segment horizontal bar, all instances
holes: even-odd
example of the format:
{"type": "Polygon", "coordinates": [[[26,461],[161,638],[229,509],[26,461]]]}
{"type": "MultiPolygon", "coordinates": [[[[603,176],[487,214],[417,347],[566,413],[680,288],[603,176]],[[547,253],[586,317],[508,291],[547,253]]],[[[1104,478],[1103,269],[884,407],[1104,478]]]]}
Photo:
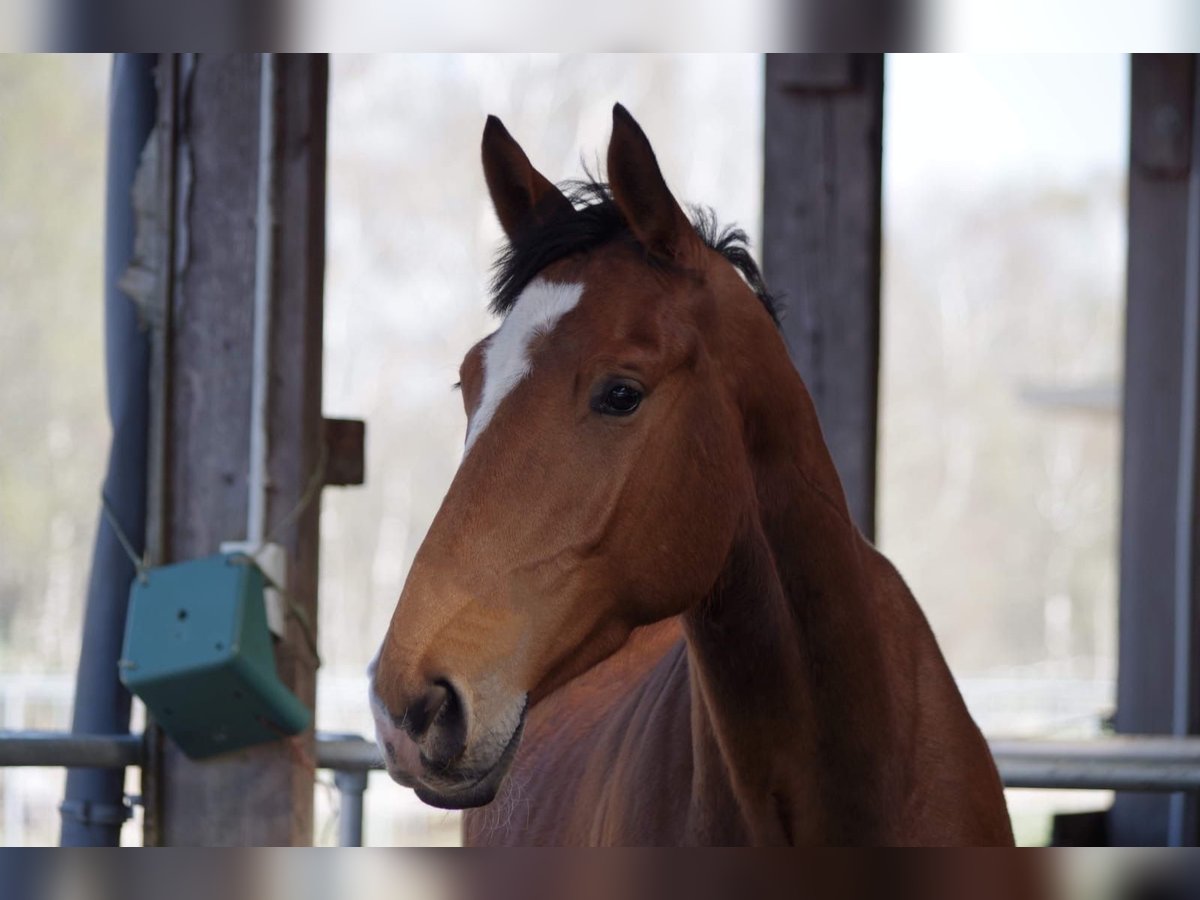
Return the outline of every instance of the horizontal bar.
{"type": "Polygon", "coordinates": [[[1086,741],[992,740],[990,746],[1004,785],[1013,788],[1090,789],[1159,792],[1200,789],[1200,737],[1133,736],[1121,735],[1086,741]]]}
{"type": "Polygon", "coordinates": [[[988,740],[994,758],[1028,761],[1042,761],[1067,759],[1117,764],[1143,762],[1188,764],[1200,767],[1200,737],[1178,737],[1155,735],[1113,735],[1089,740],[995,739],[988,740]]]}
{"type": "MultiPolygon", "coordinates": [[[[994,740],[989,743],[1005,786],[1017,788],[1096,789],[1165,792],[1200,789],[1200,737],[1115,736],[1091,741],[994,740]]],[[[119,768],[141,764],[143,759],[142,739],[139,735],[87,736],[40,732],[0,732],[0,767],[26,766],[119,768]]],[[[319,768],[345,772],[364,772],[384,767],[375,744],[359,737],[319,735],[315,744],[319,768]]]]}
{"type": "MultiPolygon", "coordinates": [[[[0,767],[120,768],[141,765],[145,757],[141,735],[77,735],[55,732],[16,732],[0,731],[0,767]]],[[[318,768],[339,771],[364,771],[383,768],[383,763],[375,744],[358,737],[346,736],[328,737],[318,734],[316,745],[318,768]]]]}
{"type": "Polygon", "coordinates": [[[144,755],[141,735],[78,735],[54,732],[14,732],[0,731],[0,767],[32,766],[78,768],[119,768],[141,765],[144,755]]]}
{"type": "Polygon", "coordinates": [[[355,736],[326,736],[317,734],[316,751],[318,768],[344,772],[383,769],[384,765],[376,744],[355,736]]]}
{"type": "Polygon", "coordinates": [[[1089,761],[1065,760],[1058,762],[1013,760],[1000,758],[997,762],[1003,784],[1008,788],[1019,788],[1169,792],[1200,789],[1200,766],[1144,762],[1106,763],[1094,763],[1089,761]]]}

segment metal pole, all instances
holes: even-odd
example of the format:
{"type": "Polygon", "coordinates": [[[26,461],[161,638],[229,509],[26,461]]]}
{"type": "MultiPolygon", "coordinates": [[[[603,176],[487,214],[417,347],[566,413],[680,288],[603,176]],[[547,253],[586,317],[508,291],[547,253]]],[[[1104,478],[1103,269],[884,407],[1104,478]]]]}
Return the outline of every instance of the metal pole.
{"type": "Polygon", "coordinates": [[[318,734],[316,742],[317,763],[319,768],[337,771],[360,771],[370,769],[380,769],[384,767],[382,758],[376,745],[357,735],[328,735],[318,734]]]}
{"type": "MultiPolygon", "coordinates": [[[[109,768],[144,765],[145,759],[143,735],[125,734],[101,735],[75,735],[63,732],[0,731],[0,767],[77,767],[109,768]]],[[[376,746],[359,736],[333,736],[317,735],[316,754],[318,768],[335,771],[363,771],[381,769],[385,766],[376,746]]]]}
{"type": "MultiPolygon", "coordinates": [[[[1164,793],[1200,790],[1200,737],[1122,736],[1090,741],[992,740],[990,746],[1005,786],[1017,788],[1100,789],[1164,793]]],[[[145,764],[145,752],[141,735],[73,735],[62,733],[0,732],[0,767],[85,767],[114,769],[145,764]]],[[[360,737],[318,735],[316,743],[317,767],[335,772],[335,783],[343,795],[343,841],[361,835],[362,796],[368,771],[384,768],[377,747],[360,737]]]]}
{"type": "Polygon", "coordinates": [[[368,771],[335,771],[334,781],[339,794],[339,847],[362,847],[363,841],[364,796],[368,781],[368,771]]]}
{"type": "Polygon", "coordinates": [[[267,467],[269,452],[268,418],[269,413],[271,310],[274,294],[276,198],[276,63],[274,53],[262,53],[260,68],[259,143],[255,236],[256,240],[251,396],[250,452],[248,473],[247,540],[253,548],[260,549],[266,535],[266,505],[269,482],[267,467]]]}
{"type": "Polygon", "coordinates": [[[368,785],[369,770],[382,768],[383,762],[376,745],[355,734],[326,734],[317,734],[316,741],[317,764],[321,768],[334,770],[334,784],[339,793],[339,811],[338,815],[339,847],[362,847],[363,841],[364,795],[368,785]]]}
{"type": "Polygon", "coordinates": [[[122,769],[129,766],[142,766],[144,759],[143,739],[141,735],[124,734],[112,735],[74,735],[62,733],[28,732],[0,732],[0,767],[84,767],[92,769],[122,769]]]}
{"type": "Polygon", "coordinates": [[[992,740],[990,747],[1005,786],[1074,789],[1109,789],[1160,793],[1200,787],[1200,739],[1150,736],[1118,736],[1094,741],[1050,741],[992,740]]]}
{"type": "MultiPolygon", "coordinates": [[[[155,121],[157,98],[153,55],[119,54],[114,58],[109,116],[107,183],[106,187],[104,305],[108,408],[112,427],[112,439],[103,490],[111,515],[139,554],[142,550],[145,532],[149,345],[137,305],[118,285],[134,252],[135,216],[130,195],[142,152],[155,121]]],[[[129,588],[136,572],[111,521],[101,514],[94,547],[75,690],[72,731],[77,734],[109,734],[129,729],[130,696],[118,680],[117,665],[124,633],[129,588]]],[[[60,839],[63,846],[116,846],[119,842],[121,824],[126,817],[123,771],[77,768],[67,774],[60,839]]]]}

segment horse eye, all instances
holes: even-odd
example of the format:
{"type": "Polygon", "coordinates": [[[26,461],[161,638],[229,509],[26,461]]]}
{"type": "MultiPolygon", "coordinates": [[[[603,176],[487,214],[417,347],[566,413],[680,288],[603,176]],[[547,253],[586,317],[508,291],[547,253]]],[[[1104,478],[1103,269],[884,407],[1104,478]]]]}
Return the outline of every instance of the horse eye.
{"type": "Polygon", "coordinates": [[[593,408],[600,413],[611,415],[629,415],[637,409],[642,399],[642,393],[638,388],[626,383],[617,383],[607,388],[598,399],[593,408]]]}

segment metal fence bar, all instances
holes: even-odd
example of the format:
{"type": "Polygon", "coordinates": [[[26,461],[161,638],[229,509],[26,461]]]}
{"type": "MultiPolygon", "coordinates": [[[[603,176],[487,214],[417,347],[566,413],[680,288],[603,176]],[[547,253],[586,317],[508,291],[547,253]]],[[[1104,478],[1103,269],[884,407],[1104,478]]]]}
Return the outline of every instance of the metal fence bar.
{"type": "Polygon", "coordinates": [[[361,847],[363,843],[363,828],[365,793],[368,786],[369,770],[382,768],[383,763],[376,745],[355,734],[318,734],[316,744],[317,763],[319,767],[333,770],[335,786],[339,794],[338,827],[340,847],[361,847]]]}
{"type": "MultiPolygon", "coordinates": [[[[119,769],[143,764],[145,757],[143,740],[141,735],[86,736],[52,732],[22,732],[0,731],[0,767],[46,767],[119,769]]],[[[362,846],[363,834],[364,797],[368,770],[382,768],[382,761],[375,746],[360,737],[317,737],[317,767],[333,771],[335,784],[339,794],[339,845],[344,846],[362,846]]]]}
{"type": "MultiPolygon", "coordinates": [[[[1200,789],[1200,737],[1121,736],[1088,741],[1032,741],[996,740],[989,742],[1005,786],[1017,788],[1099,789],[1159,792],[1200,789]]],[[[74,736],[60,733],[0,731],[0,767],[32,766],[117,768],[141,765],[144,754],[140,735],[74,736]]],[[[365,772],[383,767],[376,745],[361,738],[318,736],[316,744],[317,765],[324,770],[363,776],[362,787],[365,791],[365,772]]],[[[338,785],[344,801],[343,813],[350,821],[343,821],[342,839],[361,838],[362,793],[357,784],[343,777],[338,785]]]]}
{"type": "Polygon", "coordinates": [[[1061,760],[1028,760],[996,758],[1004,786],[1011,788],[1070,789],[1086,789],[1165,793],[1181,790],[1200,789],[1200,766],[1195,763],[1186,765],[1145,761],[1116,763],[1107,763],[1065,758],[1061,760]]]}
{"type": "Polygon", "coordinates": [[[1189,764],[1200,768],[1200,737],[1180,737],[1145,735],[1117,735],[1089,740],[991,739],[989,746],[995,758],[1028,761],[1060,760],[1064,758],[1118,764],[1143,762],[1189,764]]]}
{"type": "Polygon", "coordinates": [[[318,767],[337,771],[363,771],[385,768],[377,746],[373,742],[369,742],[360,737],[350,737],[344,736],[328,737],[318,734],[316,744],[316,752],[318,767]]]}
{"type": "MultiPolygon", "coordinates": [[[[80,767],[117,768],[142,765],[144,758],[142,735],[73,735],[62,732],[0,731],[0,768],[13,767],[80,767]]],[[[375,745],[360,738],[337,737],[329,738],[318,735],[316,744],[318,768],[336,771],[363,771],[383,768],[383,762],[375,745]]]]}
{"type": "Polygon", "coordinates": [[[121,768],[141,765],[145,757],[141,735],[76,735],[54,732],[6,732],[0,732],[0,767],[12,767],[121,768]]]}
{"type": "Polygon", "coordinates": [[[1190,737],[1184,738],[1122,735],[1090,741],[1036,741],[994,740],[989,743],[1005,787],[1124,790],[1143,792],[1166,792],[1200,788],[1200,738],[1190,737]]]}

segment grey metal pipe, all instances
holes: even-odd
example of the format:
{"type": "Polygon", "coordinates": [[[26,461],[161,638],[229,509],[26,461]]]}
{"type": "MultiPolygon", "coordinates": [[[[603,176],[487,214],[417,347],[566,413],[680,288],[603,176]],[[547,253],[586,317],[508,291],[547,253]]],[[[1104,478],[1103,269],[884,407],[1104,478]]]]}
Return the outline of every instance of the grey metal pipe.
{"type": "Polygon", "coordinates": [[[270,382],[271,309],[275,291],[275,229],[277,214],[276,181],[276,77],[277,61],[273,53],[261,53],[260,58],[260,123],[257,198],[255,230],[256,235],[251,403],[250,453],[248,469],[247,540],[252,548],[260,548],[266,537],[266,512],[268,485],[269,432],[268,421],[270,382]]]}
{"type": "Polygon", "coordinates": [[[1122,735],[1091,741],[1019,741],[993,740],[990,746],[1003,782],[1008,787],[1127,790],[1131,791],[1170,792],[1200,787],[1200,738],[1192,737],[1184,738],[1122,735]]]}
{"type": "MultiPolygon", "coordinates": [[[[1095,789],[1164,792],[1200,789],[1200,737],[1121,736],[1092,741],[1030,741],[992,740],[991,749],[1005,786],[1019,788],[1095,789]]],[[[0,732],[0,766],[83,766],[113,769],[143,763],[142,739],[135,735],[83,736],[58,733],[0,732]]],[[[335,781],[344,795],[361,794],[358,784],[365,790],[367,771],[384,768],[377,747],[361,738],[318,735],[316,743],[317,767],[335,772],[335,781]],[[363,781],[351,781],[355,775],[363,781]]],[[[361,820],[361,800],[349,799],[348,818],[361,820]]],[[[351,839],[354,831],[344,831],[343,839],[351,839]]],[[[353,826],[343,821],[343,829],[353,826]]]]}
{"type": "Polygon", "coordinates": [[[1003,784],[1008,788],[1074,789],[1112,790],[1161,793],[1200,788],[1200,766],[1193,764],[1164,763],[1144,761],[1108,762],[1103,763],[1067,758],[1057,760],[1029,760],[998,758],[997,763],[1003,784]]]}
{"type": "MultiPolygon", "coordinates": [[[[157,93],[154,81],[154,54],[117,54],[113,62],[109,122],[105,226],[104,310],[108,410],[113,432],[103,489],[112,514],[138,554],[142,551],[145,530],[149,341],[134,302],[117,287],[133,253],[135,225],[131,191],[141,153],[156,118],[157,93]]],[[[75,689],[72,731],[78,735],[128,732],[131,698],[118,679],[117,667],[125,626],[129,590],[135,571],[112,524],[101,514],[94,546],[75,689]]],[[[128,813],[124,798],[124,772],[105,768],[75,768],[67,773],[60,840],[63,846],[114,846],[119,843],[120,827],[128,813]]]]}
{"type": "Polygon", "coordinates": [[[120,769],[130,766],[142,766],[144,759],[143,738],[139,735],[128,734],[108,735],[76,735],[46,732],[0,732],[0,767],[83,767],[107,770],[120,769]]]}
{"type": "Polygon", "coordinates": [[[364,796],[368,782],[368,770],[359,771],[335,771],[334,781],[339,794],[339,812],[338,817],[339,847],[362,847],[363,841],[364,796]]]}
{"type": "MultiPolygon", "coordinates": [[[[142,765],[144,761],[143,736],[130,734],[100,735],[75,735],[63,732],[0,731],[0,767],[73,767],[110,768],[142,765]]],[[[326,737],[319,735],[315,743],[318,768],[340,772],[362,772],[383,768],[383,762],[375,745],[359,737],[326,737]]]]}
{"type": "Polygon", "coordinates": [[[357,736],[325,736],[318,734],[316,744],[317,767],[337,771],[363,771],[384,768],[383,760],[376,745],[357,736]]]}
{"type": "Polygon", "coordinates": [[[1113,735],[1091,740],[996,739],[989,740],[989,747],[995,759],[1010,758],[1026,761],[1049,761],[1067,758],[1117,764],[1132,762],[1191,764],[1200,767],[1200,735],[1180,738],[1162,735],[1113,735]]]}

